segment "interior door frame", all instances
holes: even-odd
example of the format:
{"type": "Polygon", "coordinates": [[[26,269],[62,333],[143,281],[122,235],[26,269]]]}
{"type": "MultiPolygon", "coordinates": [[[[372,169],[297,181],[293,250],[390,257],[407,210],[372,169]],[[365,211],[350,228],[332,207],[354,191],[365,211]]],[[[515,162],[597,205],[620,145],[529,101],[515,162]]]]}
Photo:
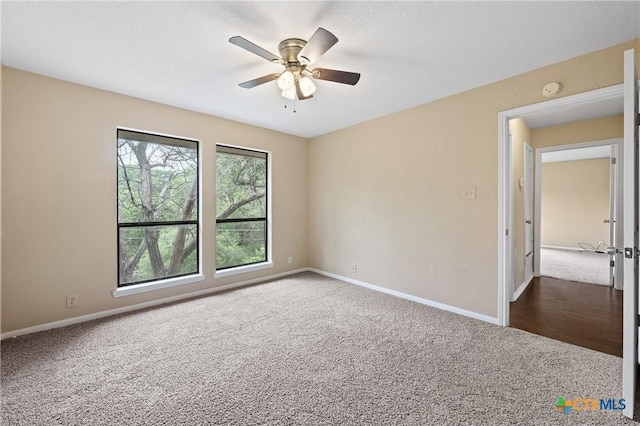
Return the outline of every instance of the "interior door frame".
{"type": "Polygon", "coordinates": [[[535,266],[535,260],[539,258],[539,253],[536,253],[535,244],[535,236],[539,233],[535,229],[535,224],[540,221],[535,221],[533,218],[540,217],[536,212],[535,204],[537,195],[535,191],[538,186],[535,179],[535,174],[538,168],[535,151],[528,141],[524,145],[524,205],[525,219],[534,222],[531,224],[525,222],[525,268],[524,281],[527,286],[534,276],[537,276],[535,266]],[[533,240],[531,244],[532,261],[531,270],[527,266],[527,240],[529,240],[527,233],[527,225],[530,225],[533,240]],[[527,219],[527,214],[530,217],[527,219]],[[533,174],[531,171],[533,168],[533,174]]]}
{"type": "MultiPolygon", "coordinates": [[[[571,144],[552,146],[535,149],[535,179],[534,214],[535,219],[534,224],[534,276],[540,276],[541,229],[541,202],[542,180],[542,154],[549,152],[553,152],[601,146],[613,146],[616,153],[616,158],[620,156],[623,138],[612,138],[612,139],[593,141],[571,144]]],[[[610,204],[610,211],[613,203],[617,206],[622,199],[621,185],[622,179],[622,167],[616,167],[615,182],[616,193],[613,196],[614,202],[610,204]]],[[[620,277],[616,281],[616,288],[622,284],[622,266],[620,261],[616,261],[616,276],[620,277]]],[[[615,241],[609,241],[612,247],[616,241],[620,241],[622,236],[621,232],[622,226],[615,227],[618,232],[615,241]]],[[[621,222],[621,210],[616,208],[616,217],[612,219],[619,223],[621,222]]],[[[617,159],[617,165],[620,165],[620,159],[617,159]]]]}
{"type": "Polygon", "coordinates": [[[610,99],[619,99],[623,103],[623,84],[608,87],[525,106],[498,112],[498,236],[498,325],[509,326],[509,306],[511,294],[512,280],[511,275],[513,260],[511,247],[512,243],[512,228],[510,212],[512,208],[512,196],[510,192],[511,147],[509,142],[509,120],[517,118],[527,118],[545,112],[568,110],[589,103],[610,99]]]}

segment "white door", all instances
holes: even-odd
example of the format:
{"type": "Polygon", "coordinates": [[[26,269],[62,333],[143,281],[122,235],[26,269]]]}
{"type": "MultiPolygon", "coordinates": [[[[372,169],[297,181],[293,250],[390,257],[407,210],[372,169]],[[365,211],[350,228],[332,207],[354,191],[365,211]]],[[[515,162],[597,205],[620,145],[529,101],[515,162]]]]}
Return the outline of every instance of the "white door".
{"type": "Polygon", "coordinates": [[[534,165],[533,150],[531,146],[525,143],[524,168],[524,191],[525,243],[525,283],[528,283],[533,276],[533,240],[534,236],[533,229],[533,197],[534,165]]]}
{"type": "Polygon", "coordinates": [[[638,170],[638,127],[639,123],[638,112],[638,90],[634,50],[632,49],[624,52],[624,139],[623,143],[624,167],[623,227],[623,252],[617,255],[617,261],[624,261],[623,282],[623,393],[626,407],[623,412],[625,416],[633,418],[638,361],[638,282],[638,195],[637,191],[640,186],[638,170]]]}

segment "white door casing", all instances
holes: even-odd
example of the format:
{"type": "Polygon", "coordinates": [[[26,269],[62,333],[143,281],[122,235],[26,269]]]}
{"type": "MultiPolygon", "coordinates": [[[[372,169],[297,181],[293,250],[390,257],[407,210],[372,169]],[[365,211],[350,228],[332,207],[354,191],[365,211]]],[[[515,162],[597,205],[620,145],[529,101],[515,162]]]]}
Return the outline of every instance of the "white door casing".
{"type": "Polygon", "coordinates": [[[534,251],[533,253],[534,241],[534,221],[533,208],[534,202],[533,198],[534,194],[533,190],[534,174],[534,159],[532,146],[525,142],[524,151],[524,209],[525,223],[524,227],[525,231],[525,283],[527,283],[532,279],[534,274],[533,265],[534,251]]]}
{"type": "MultiPolygon", "coordinates": [[[[497,323],[503,326],[509,326],[509,304],[512,293],[512,265],[513,259],[511,245],[511,233],[510,211],[512,207],[511,180],[510,170],[512,166],[509,133],[509,120],[519,118],[527,118],[555,111],[565,111],[604,101],[618,100],[622,103],[623,91],[623,85],[620,84],[603,88],[499,112],[498,117],[498,222],[498,292],[498,304],[497,323]]],[[[539,257],[535,257],[535,253],[539,253],[538,239],[539,231],[539,221],[534,221],[534,274],[539,274],[539,257]]]]}

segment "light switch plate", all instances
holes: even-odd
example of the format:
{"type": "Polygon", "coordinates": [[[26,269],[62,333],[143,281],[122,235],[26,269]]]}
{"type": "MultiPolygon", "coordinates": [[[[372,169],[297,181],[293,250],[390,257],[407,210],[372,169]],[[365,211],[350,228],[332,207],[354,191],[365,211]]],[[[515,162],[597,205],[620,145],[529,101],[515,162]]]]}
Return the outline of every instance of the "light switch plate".
{"type": "Polygon", "coordinates": [[[475,200],[476,198],[476,188],[474,187],[464,187],[462,191],[462,199],[465,200],[475,200]]]}

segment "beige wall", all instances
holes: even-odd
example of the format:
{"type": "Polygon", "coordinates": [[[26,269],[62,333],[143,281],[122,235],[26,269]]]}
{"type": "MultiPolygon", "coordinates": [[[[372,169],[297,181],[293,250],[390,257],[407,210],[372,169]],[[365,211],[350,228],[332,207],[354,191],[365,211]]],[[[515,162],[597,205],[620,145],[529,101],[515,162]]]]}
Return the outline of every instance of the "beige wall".
{"type": "Polygon", "coordinates": [[[602,222],[609,217],[609,206],[610,162],[609,158],[587,160],[544,163],[542,167],[541,206],[541,244],[548,246],[579,248],[579,243],[587,243],[596,247],[600,241],[609,246],[609,225],[602,222]]]}
{"type": "Polygon", "coordinates": [[[512,291],[514,291],[524,282],[525,276],[525,235],[524,188],[519,185],[520,178],[524,178],[524,149],[525,143],[531,144],[531,131],[525,120],[521,119],[510,120],[509,125],[513,140],[512,150],[513,190],[513,195],[512,199],[513,205],[513,264],[512,291]]]}
{"type": "Polygon", "coordinates": [[[307,266],[307,187],[308,140],[142,100],[43,77],[9,68],[2,68],[2,213],[4,234],[2,241],[2,331],[5,332],[85,314],[97,312],[283,272],[307,266]],[[118,126],[201,139],[203,216],[202,237],[204,282],[113,299],[112,293],[117,283],[116,234],[116,130],[118,126]],[[275,267],[267,270],[214,280],[215,143],[225,143],[272,151],[273,251],[275,267]],[[79,294],[80,307],[66,309],[66,294],[79,294]],[[286,262],[290,254],[296,261],[291,266],[286,262]]]}
{"type": "Polygon", "coordinates": [[[541,94],[542,87],[550,81],[562,82],[564,96],[618,84],[623,80],[623,51],[634,46],[640,55],[639,39],[433,102],[312,139],[310,147],[310,252],[312,267],[493,317],[497,317],[498,293],[497,225],[498,207],[498,112],[547,100],[541,94]],[[462,187],[477,187],[477,200],[461,200],[462,187]],[[358,263],[357,273],[350,272],[351,263],[358,263]]]}
{"type": "Polygon", "coordinates": [[[604,140],[623,137],[623,115],[618,115],[602,118],[575,122],[566,124],[535,129],[531,130],[531,137],[534,148],[540,148],[561,145],[566,145],[585,142],[604,140]]]}

